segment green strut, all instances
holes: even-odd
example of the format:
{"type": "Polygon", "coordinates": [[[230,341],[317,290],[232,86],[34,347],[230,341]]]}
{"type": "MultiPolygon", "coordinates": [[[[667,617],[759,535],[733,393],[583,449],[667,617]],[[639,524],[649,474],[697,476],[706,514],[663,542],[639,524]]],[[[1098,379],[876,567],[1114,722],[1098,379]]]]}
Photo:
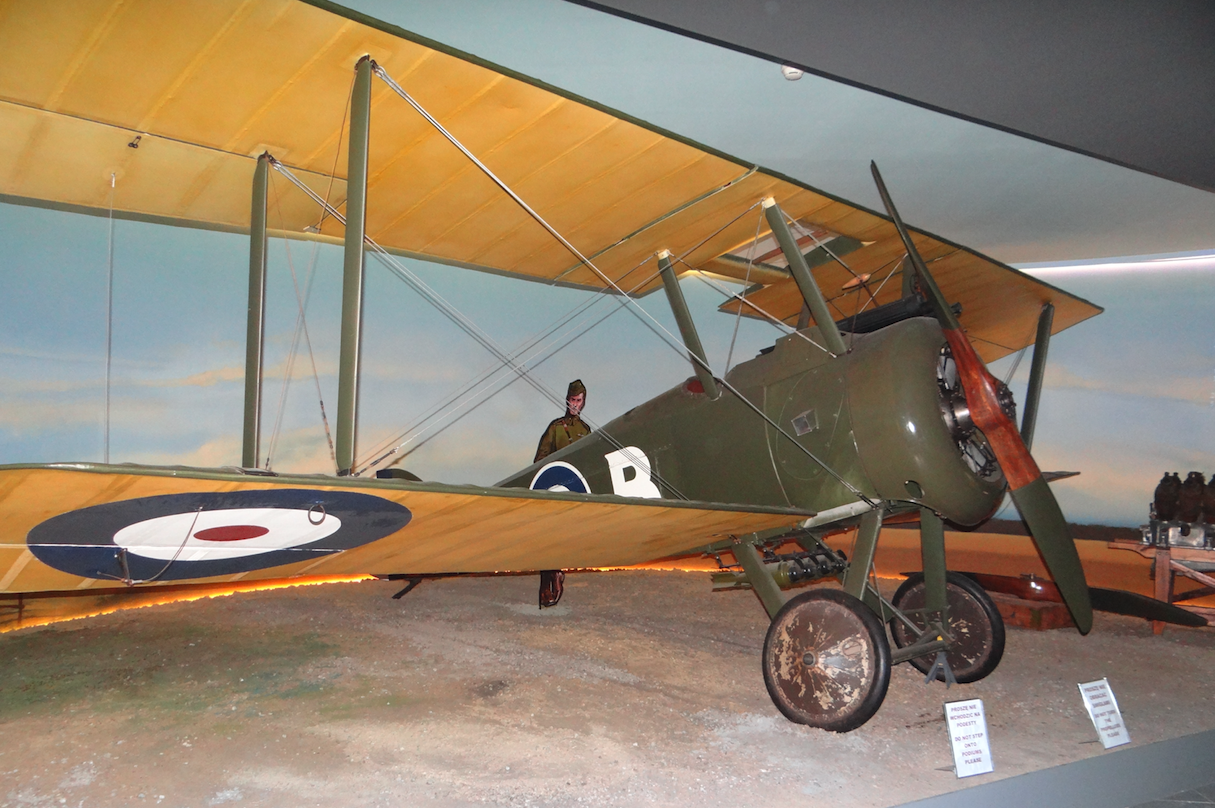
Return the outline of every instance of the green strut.
{"type": "Polygon", "coordinates": [[[711,400],[716,400],[720,394],[713,375],[708,366],[706,355],[670,260],[671,252],[664,250],[657,255],[660,272],[668,298],[691,362],[705,392],[711,400]]]}
{"type": "Polygon", "coordinates": [[[339,476],[349,475],[354,464],[356,440],[364,283],[364,242],[366,218],[367,179],[371,84],[373,62],[369,56],[363,56],[356,65],[356,74],[351,100],[347,182],[346,223],[345,231],[338,402],[336,434],[336,456],[339,476]]]}
{"type": "Polygon", "coordinates": [[[872,566],[883,521],[882,511],[878,509],[866,511],[861,517],[853,550],[853,554],[843,578],[842,585],[845,592],[862,600],[881,617],[886,617],[874,591],[867,585],[869,573],[872,566]]]}
{"type": "Polygon", "coordinates": [[[1053,322],[1054,306],[1048,302],[1041,308],[1032,358],[1028,388],[1026,393],[1021,430],[1021,436],[1027,450],[1031,449],[1045,370],[1053,322]]]}
{"type": "Polygon", "coordinates": [[[250,226],[250,251],[247,323],[243,434],[241,466],[245,468],[257,468],[260,449],[260,419],[263,367],[265,300],[267,265],[267,221],[268,152],[257,158],[253,181],[250,226]]]}
{"type": "Polygon", "coordinates": [[[786,224],[783,213],[773,198],[769,197],[763,203],[766,218],[789,264],[789,268],[824,340],[827,349],[836,356],[844,355],[847,350],[844,341],[802,253],[786,224]]]}
{"type": "Polygon", "coordinates": [[[946,624],[947,596],[946,562],[943,520],[932,510],[921,507],[920,513],[921,553],[925,592],[925,609],[930,615],[935,614],[939,616],[942,625],[946,624]]]}

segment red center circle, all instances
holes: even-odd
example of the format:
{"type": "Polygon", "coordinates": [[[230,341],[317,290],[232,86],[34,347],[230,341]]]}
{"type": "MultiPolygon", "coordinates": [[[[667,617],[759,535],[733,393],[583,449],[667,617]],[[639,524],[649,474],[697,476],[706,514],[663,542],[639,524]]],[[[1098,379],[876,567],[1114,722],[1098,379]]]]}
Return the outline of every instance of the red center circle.
{"type": "Polygon", "coordinates": [[[222,542],[237,541],[259,537],[268,533],[269,529],[261,526],[251,525],[227,525],[197,531],[193,537],[203,541],[222,542]]]}

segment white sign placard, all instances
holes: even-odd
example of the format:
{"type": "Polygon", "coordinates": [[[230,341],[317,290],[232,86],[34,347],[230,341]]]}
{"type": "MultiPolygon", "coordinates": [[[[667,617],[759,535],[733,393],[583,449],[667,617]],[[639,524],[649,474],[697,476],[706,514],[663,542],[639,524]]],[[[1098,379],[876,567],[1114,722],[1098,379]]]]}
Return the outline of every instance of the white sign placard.
{"type": "Polygon", "coordinates": [[[945,703],[945,713],[955,764],[956,776],[960,778],[992,772],[994,768],[990,748],[982,699],[945,703]]]}
{"type": "Polygon", "coordinates": [[[1104,678],[1093,682],[1078,684],[1087,712],[1105,749],[1129,743],[1130,739],[1114,695],[1106,678],[1104,678]]]}

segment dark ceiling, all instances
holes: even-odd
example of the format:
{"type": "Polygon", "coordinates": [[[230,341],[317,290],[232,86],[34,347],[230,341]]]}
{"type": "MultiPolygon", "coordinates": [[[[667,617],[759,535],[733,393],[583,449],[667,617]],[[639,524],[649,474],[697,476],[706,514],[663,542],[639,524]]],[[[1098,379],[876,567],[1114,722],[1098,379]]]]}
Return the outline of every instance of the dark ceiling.
{"type": "Polygon", "coordinates": [[[1020,0],[1014,3],[991,0],[851,0],[847,3],[807,0],[569,0],[574,2],[771,60],[946,113],[1215,193],[1215,3],[1208,0],[1020,0]]]}

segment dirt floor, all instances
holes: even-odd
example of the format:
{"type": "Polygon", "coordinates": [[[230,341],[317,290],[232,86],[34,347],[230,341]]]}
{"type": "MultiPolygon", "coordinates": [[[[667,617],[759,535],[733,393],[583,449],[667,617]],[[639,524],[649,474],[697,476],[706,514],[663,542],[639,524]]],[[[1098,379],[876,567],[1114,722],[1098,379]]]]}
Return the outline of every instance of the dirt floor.
{"type": "Polygon", "coordinates": [[[752,593],[712,594],[705,574],[633,571],[571,574],[562,604],[540,613],[535,606],[536,577],[427,581],[399,602],[390,599],[398,584],[377,581],[260,592],[130,611],[0,635],[0,806],[341,806],[464,805],[886,806],[1103,753],[1081,704],[1076,683],[1108,676],[1136,745],[1215,728],[1215,696],[1208,677],[1215,668],[1215,629],[1171,629],[1157,638],[1145,622],[1099,614],[1092,635],[1010,629],[1004,662],[990,678],[969,686],[927,685],[911,666],[896,666],[883,709],[862,729],[840,735],[790,724],[769,703],[758,664],[767,620],[752,593]],[[996,772],[962,781],[955,779],[942,713],[943,701],[978,697],[985,700],[996,772]]]}

